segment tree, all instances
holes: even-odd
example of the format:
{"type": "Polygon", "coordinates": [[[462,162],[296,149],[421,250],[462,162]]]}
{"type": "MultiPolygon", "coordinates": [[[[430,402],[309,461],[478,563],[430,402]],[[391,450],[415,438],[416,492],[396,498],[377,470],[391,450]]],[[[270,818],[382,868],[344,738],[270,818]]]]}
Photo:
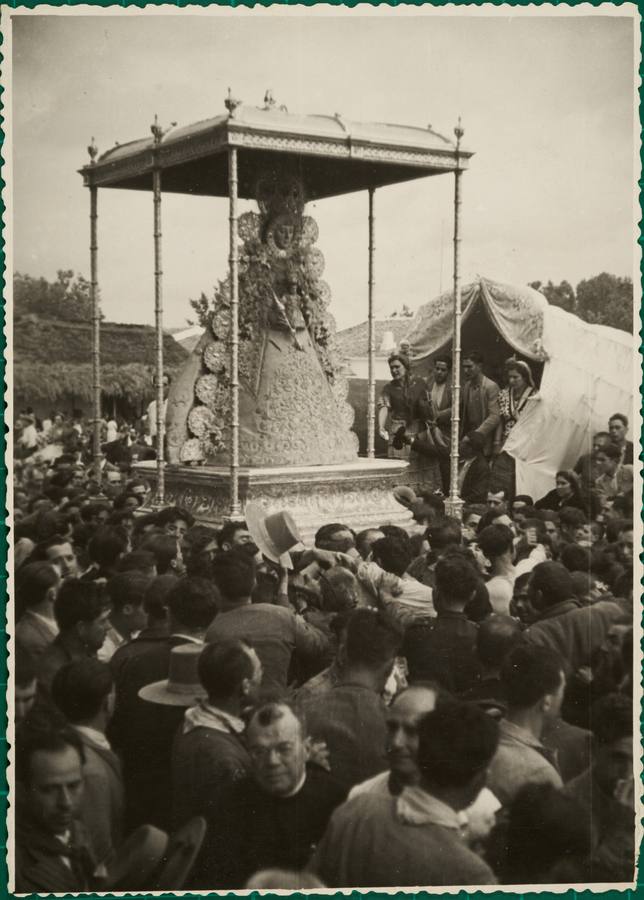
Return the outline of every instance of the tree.
{"type": "Polygon", "coordinates": [[[577,287],[577,296],[578,314],[586,321],[599,324],[607,325],[627,331],[632,332],[633,314],[633,285],[630,278],[623,278],[604,272],[599,275],[587,280],[581,281],[577,287]]]}
{"type": "Polygon", "coordinates": [[[549,280],[546,285],[539,281],[531,282],[529,286],[541,292],[546,298],[551,305],[557,306],[569,312],[576,312],[576,303],[575,292],[571,285],[565,280],[561,282],[558,286],[549,280]]]}
{"type": "MultiPolygon", "coordinates": [[[[201,292],[200,296],[197,300],[189,299],[189,304],[197,315],[198,324],[205,328],[209,327],[212,314],[212,310],[217,301],[218,295],[222,289],[221,281],[214,290],[214,300],[207,297],[205,293],[201,292]]],[[[188,326],[195,324],[193,320],[187,319],[188,326]]]]}
{"type": "Polygon", "coordinates": [[[540,281],[531,282],[529,286],[543,294],[551,305],[555,305],[575,314],[581,319],[590,323],[601,324],[632,332],[633,300],[633,287],[631,279],[626,277],[622,278],[608,273],[602,273],[597,276],[580,282],[575,291],[565,279],[557,286],[551,280],[545,284],[540,281]]]}
{"type": "Polygon", "coordinates": [[[13,285],[13,294],[15,314],[32,315],[68,321],[90,321],[92,317],[92,306],[90,292],[90,284],[82,275],[74,276],[73,270],[58,270],[56,281],[50,282],[43,278],[35,278],[18,272],[14,274],[13,285]]]}

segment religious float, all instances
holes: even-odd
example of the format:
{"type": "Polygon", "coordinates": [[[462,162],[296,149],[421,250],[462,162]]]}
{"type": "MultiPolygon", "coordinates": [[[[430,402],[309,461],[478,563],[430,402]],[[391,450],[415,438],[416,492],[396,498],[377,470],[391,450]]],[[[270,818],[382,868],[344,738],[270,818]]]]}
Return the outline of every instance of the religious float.
{"type": "MultiPolygon", "coordinates": [[[[89,149],[91,162],[80,171],[91,194],[91,282],[95,311],[94,394],[100,401],[100,382],[96,220],[98,187],[152,191],[154,208],[155,302],[157,334],[162,335],[161,208],[162,191],[229,198],[229,271],[218,287],[212,308],[203,310],[204,335],[169,392],[165,422],[162,415],[163,343],[159,336],[157,366],[157,430],[164,450],[156,463],[138,465],[153,486],[153,503],[182,505],[203,522],[221,523],[225,518],[242,518],[247,500],[260,502],[267,512],[288,508],[307,537],[323,523],[338,520],[358,529],[387,522],[406,524],[411,515],[393,499],[394,486],[412,481],[405,461],[374,458],[375,389],[374,364],[374,196],[377,188],[413,179],[447,173],[455,173],[455,351],[458,356],[460,285],[458,270],[460,175],[472,154],[462,149],[460,125],[454,142],[429,128],[355,123],[336,116],[295,115],[276,105],[268,91],[263,108],[243,105],[229,94],[224,115],[165,133],[155,120],[151,138],[120,145],[99,156],[93,142],[89,149]],[[306,212],[306,202],[359,191],[368,193],[369,253],[365,261],[369,325],[368,458],[360,458],[335,339],[335,325],[329,310],[332,289],[323,279],[324,264],[317,224],[306,212]],[[257,210],[238,215],[238,198],[254,200],[257,210]]],[[[458,512],[458,493],[454,476],[450,498],[458,512]]],[[[95,434],[95,454],[101,453],[95,434]]]]}

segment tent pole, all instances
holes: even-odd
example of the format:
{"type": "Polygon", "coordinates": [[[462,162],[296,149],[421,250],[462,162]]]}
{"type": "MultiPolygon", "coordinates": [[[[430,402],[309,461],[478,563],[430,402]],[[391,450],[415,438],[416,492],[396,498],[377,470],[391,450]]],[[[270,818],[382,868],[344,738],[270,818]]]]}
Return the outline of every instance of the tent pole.
{"type": "Polygon", "coordinates": [[[162,282],[163,273],[162,268],[161,188],[161,172],[158,162],[158,149],[164,134],[156,116],[151,128],[154,138],[153,200],[154,216],[154,286],[155,308],[156,352],[156,430],[157,434],[156,449],[157,456],[156,465],[157,475],[156,502],[160,507],[165,501],[165,424],[164,383],[163,309],[162,282]]]}
{"type": "Polygon", "coordinates": [[[229,264],[231,307],[230,383],[231,409],[231,452],[230,475],[230,518],[239,518],[241,514],[239,498],[239,343],[238,325],[239,307],[238,282],[238,237],[237,233],[238,163],[236,148],[229,148],[229,264]]]}
{"type": "MultiPolygon", "coordinates": [[[[93,460],[94,476],[100,485],[102,479],[101,458],[101,389],[100,366],[100,302],[98,289],[97,262],[98,247],[97,242],[97,186],[90,183],[90,295],[92,310],[92,385],[93,407],[93,460]]],[[[88,150],[93,167],[98,151],[93,138],[88,150]]]]}
{"type": "Polygon", "coordinates": [[[454,131],[457,140],[456,147],[456,160],[454,194],[454,253],[453,290],[454,294],[452,358],[452,394],[450,460],[450,486],[449,495],[446,505],[446,514],[461,520],[462,516],[463,502],[459,496],[458,481],[461,375],[461,316],[462,312],[461,293],[460,254],[461,181],[462,173],[459,154],[461,139],[464,133],[459,116],[458,124],[454,131]]]}
{"type": "Polygon", "coordinates": [[[374,308],[374,254],[375,248],[374,233],[374,205],[375,189],[371,186],[368,191],[369,202],[368,215],[368,231],[369,235],[368,256],[368,390],[367,413],[367,457],[371,459],[375,457],[375,331],[374,308]]]}

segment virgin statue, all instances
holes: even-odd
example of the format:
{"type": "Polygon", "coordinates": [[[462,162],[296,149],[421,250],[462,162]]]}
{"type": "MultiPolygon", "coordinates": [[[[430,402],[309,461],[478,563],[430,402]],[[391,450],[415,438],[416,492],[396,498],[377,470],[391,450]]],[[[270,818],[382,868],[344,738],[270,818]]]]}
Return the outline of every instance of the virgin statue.
{"type": "MultiPolygon", "coordinates": [[[[256,191],[260,213],[246,213],[239,219],[239,234],[242,240],[239,269],[239,439],[240,465],[258,467],[326,465],[357,460],[358,440],[351,430],[353,411],[346,400],[347,386],[335,345],[335,325],[327,309],[331,290],[320,278],[325,263],[321,251],[314,245],[318,235],[316,222],[304,214],[303,188],[298,179],[278,173],[269,173],[261,178],[256,191]]],[[[206,310],[203,320],[207,328],[191,376],[194,387],[192,407],[187,415],[187,430],[177,429],[181,445],[175,440],[172,450],[181,461],[226,465],[230,460],[230,308],[229,283],[224,281],[216,292],[214,308],[206,310]]],[[[186,384],[184,401],[190,388],[186,384]]]]}

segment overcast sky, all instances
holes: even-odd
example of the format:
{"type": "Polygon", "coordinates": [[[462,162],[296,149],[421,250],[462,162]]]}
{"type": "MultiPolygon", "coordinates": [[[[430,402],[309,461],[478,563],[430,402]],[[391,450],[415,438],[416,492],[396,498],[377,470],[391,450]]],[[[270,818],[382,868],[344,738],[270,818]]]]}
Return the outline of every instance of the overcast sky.
{"type": "MultiPolygon", "coordinates": [[[[89,197],[76,170],[88,160],[86,146],[93,135],[100,151],[148,134],[155,112],[163,123],[186,124],[223,113],[227,87],[246,103],[261,106],[266,88],[293,113],[341,114],[348,119],[426,125],[450,136],[460,114],[465,130],[464,144],[476,153],[463,180],[463,276],[466,283],[478,274],[519,284],[537,279],[576,282],[604,271],[632,276],[634,259],[634,116],[633,19],[613,6],[611,16],[564,15],[562,7],[548,15],[485,16],[471,6],[457,15],[430,14],[342,15],[271,15],[239,10],[209,16],[132,11],[125,15],[17,15],[13,20],[13,136],[14,269],[52,279],[61,267],[89,276],[89,197]]],[[[453,176],[445,175],[383,189],[376,194],[376,283],[378,312],[386,314],[406,303],[414,309],[449,285],[452,276],[453,176]]],[[[99,279],[107,320],[153,323],[152,203],[150,194],[102,189],[99,193],[99,279]]],[[[168,195],[163,202],[165,325],[180,327],[191,313],[187,302],[225,276],[227,251],[227,200],[168,195]]],[[[366,314],[367,249],[367,195],[362,193],[311,204],[306,211],[318,220],[334,314],[340,328],[362,320],[366,314]]]]}

